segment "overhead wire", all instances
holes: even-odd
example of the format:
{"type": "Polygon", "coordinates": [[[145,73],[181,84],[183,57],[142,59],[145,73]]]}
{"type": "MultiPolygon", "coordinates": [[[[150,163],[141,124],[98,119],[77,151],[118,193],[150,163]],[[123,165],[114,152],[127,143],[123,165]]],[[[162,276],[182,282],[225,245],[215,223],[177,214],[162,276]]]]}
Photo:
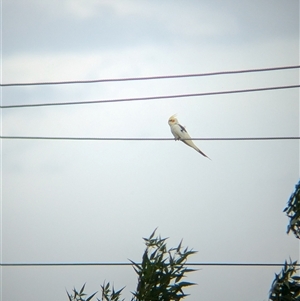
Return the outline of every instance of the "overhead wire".
{"type": "MultiPolygon", "coordinates": [[[[33,267],[37,266],[41,267],[58,266],[133,266],[134,264],[129,262],[82,262],[72,263],[70,262],[66,263],[60,263],[1,263],[0,266],[5,267],[33,267]]],[[[185,265],[190,266],[219,266],[232,267],[236,266],[251,267],[272,267],[283,266],[286,264],[284,263],[248,263],[240,262],[242,263],[222,262],[192,262],[188,263],[185,263],[185,265]]],[[[300,266],[300,264],[296,264],[296,266],[300,266]]],[[[141,265],[141,263],[136,263],[136,264],[141,265]]]]}
{"type": "Polygon", "coordinates": [[[265,91],[286,89],[290,89],[299,88],[300,85],[290,85],[286,86],[281,86],[267,87],[247,89],[236,90],[218,91],[197,93],[185,94],[168,95],[158,96],[138,97],[134,98],[126,98],[116,99],[100,100],[82,101],[74,102],[46,103],[24,104],[8,105],[4,105],[0,106],[1,109],[19,108],[30,107],[58,106],[73,105],[83,105],[92,104],[109,103],[118,102],[141,101],[150,100],[167,99],[180,98],[195,97],[199,97],[217,95],[231,94],[242,93],[256,92],[265,91]]]}
{"type": "MultiPolygon", "coordinates": [[[[72,105],[78,105],[129,101],[147,100],[168,99],[174,98],[195,97],[226,94],[241,93],[286,89],[299,88],[300,85],[290,85],[288,86],[281,86],[246,89],[238,90],[220,91],[186,94],[155,96],[131,98],[86,101],[72,102],[50,103],[23,104],[15,105],[8,105],[0,106],[1,109],[31,107],[51,106],[72,105]]],[[[93,141],[102,140],[107,140],[116,141],[120,140],[127,141],[125,140],[138,141],[146,141],[173,140],[173,138],[146,138],[124,137],[107,138],[95,137],[67,137],[25,136],[0,136],[0,139],[17,139],[40,140],[89,140],[93,141]]],[[[256,69],[229,71],[225,71],[209,73],[165,76],[152,77],[134,78],[112,79],[96,80],[96,82],[111,81],[137,80],[156,79],[174,78],[181,77],[204,76],[240,73],[256,72],[269,71],[300,68],[300,66],[286,66],[284,67],[280,67],[256,69]]],[[[300,138],[295,136],[291,136],[289,137],[230,137],[198,138],[190,138],[194,140],[273,140],[295,140],[300,138]]],[[[92,81],[74,81],[72,82],[55,82],[33,83],[9,84],[5,84],[1,86],[30,85],[53,84],[76,83],[89,83],[92,81]]]]}
{"type": "MultiPolygon", "coordinates": [[[[51,136],[53,137],[47,136],[0,136],[0,139],[23,140],[59,140],[82,141],[173,141],[175,138],[150,138],[128,137],[57,137],[51,136]]],[[[202,138],[196,138],[184,139],[188,140],[217,141],[249,141],[258,140],[256,141],[263,140],[299,140],[300,137],[296,136],[283,136],[279,137],[224,137],[202,138]]]]}
{"type": "Polygon", "coordinates": [[[173,75],[158,76],[138,77],[116,78],[101,79],[91,80],[84,80],[64,81],[40,82],[18,83],[12,83],[0,84],[1,87],[26,86],[49,85],[55,85],[78,84],[85,84],[106,82],[110,82],[133,81],[151,80],[170,79],[178,78],[199,77],[211,76],[224,75],[234,74],[249,73],[260,72],[275,71],[293,69],[300,68],[299,64],[292,66],[288,66],[265,68],[249,69],[239,70],[223,71],[204,73],[189,74],[173,75]]]}

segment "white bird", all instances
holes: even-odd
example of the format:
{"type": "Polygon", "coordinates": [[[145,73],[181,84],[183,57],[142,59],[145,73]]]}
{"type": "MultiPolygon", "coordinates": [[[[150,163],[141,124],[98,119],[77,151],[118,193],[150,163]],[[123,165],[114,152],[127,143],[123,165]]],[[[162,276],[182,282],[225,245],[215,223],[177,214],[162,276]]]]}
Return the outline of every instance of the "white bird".
{"type": "Polygon", "coordinates": [[[207,155],[202,152],[192,141],[190,136],[186,130],[183,126],[179,124],[177,118],[174,117],[177,115],[173,115],[169,118],[168,123],[171,129],[171,131],[175,138],[175,140],[180,140],[189,146],[193,148],[198,152],[209,159],[210,159],[207,155]]]}

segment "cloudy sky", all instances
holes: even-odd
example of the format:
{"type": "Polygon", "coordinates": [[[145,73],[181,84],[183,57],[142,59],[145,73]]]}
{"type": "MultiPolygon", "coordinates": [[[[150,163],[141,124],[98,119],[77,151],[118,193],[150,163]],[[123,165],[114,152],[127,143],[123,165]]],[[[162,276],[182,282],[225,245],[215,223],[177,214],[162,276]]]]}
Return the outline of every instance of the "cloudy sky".
{"type": "MultiPolygon", "coordinates": [[[[97,141],[1,139],[1,224],[1,263],[126,262],[130,259],[139,262],[145,247],[142,238],[150,235],[155,228],[164,237],[169,237],[169,247],[176,246],[183,237],[184,245],[199,251],[189,260],[193,262],[213,262],[282,263],[290,257],[297,261],[299,254],[298,243],[294,235],[286,235],[287,218],[282,211],[299,178],[299,144],[297,140],[235,141],[196,141],[197,145],[210,157],[210,161],[179,141],[97,141]]],[[[236,1],[230,0],[173,1],[99,0],[2,0],[2,83],[86,80],[200,73],[299,65],[299,1],[271,0],[236,1]]],[[[1,108],[2,136],[122,138],[172,138],[167,121],[174,112],[193,138],[266,137],[299,136],[299,89],[283,89],[270,91],[209,96],[76,105],[12,108],[1,108]]],[[[224,91],[299,84],[299,69],[268,72],[172,79],[61,85],[1,87],[1,106],[26,104],[74,102],[224,91]]],[[[136,275],[131,267],[2,267],[2,300],[68,300],[64,289],[80,288],[86,281],[87,293],[97,292],[104,280],[114,282],[116,289],[125,286],[124,295],[128,301],[136,283],[136,275]]],[[[187,278],[199,284],[187,291],[192,295],[186,300],[266,300],[275,272],[279,272],[279,267],[204,267],[187,278]]]]}

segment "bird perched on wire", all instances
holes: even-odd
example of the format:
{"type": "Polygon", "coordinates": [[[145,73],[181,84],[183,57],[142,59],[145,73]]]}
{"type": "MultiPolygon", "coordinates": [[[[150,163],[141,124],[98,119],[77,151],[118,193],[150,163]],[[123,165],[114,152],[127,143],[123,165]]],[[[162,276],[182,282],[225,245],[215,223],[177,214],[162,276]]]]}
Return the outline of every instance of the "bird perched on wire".
{"type": "Polygon", "coordinates": [[[185,127],[179,124],[177,119],[175,116],[177,115],[173,115],[169,118],[168,123],[171,129],[171,131],[175,138],[175,140],[180,140],[186,144],[187,145],[193,148],[198,152],[209,159],[210,159],[207,155],[202,152],[192,141],[190,136],[186,130],[185,127]]]}

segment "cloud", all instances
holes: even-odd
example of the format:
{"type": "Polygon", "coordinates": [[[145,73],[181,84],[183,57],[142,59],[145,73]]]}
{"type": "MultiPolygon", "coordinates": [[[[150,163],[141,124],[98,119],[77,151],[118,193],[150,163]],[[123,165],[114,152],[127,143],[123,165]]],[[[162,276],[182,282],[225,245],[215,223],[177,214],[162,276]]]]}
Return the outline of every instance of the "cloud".
{"type": "Polygon", "coordinates": [[[57,53],[69,53],[76,52],[79,59],[78,53],[87,52],[117,51],[142,47],[159,47],[169,48],[169,52],[177,52],[179,47],[190,44],[201,49],[210,45],[221,47],[244,44],[251,48],[254,42],[261,43],[274,38],[293,38],[298,39],[298,19],[295,10],[290,3],[284,7],[277,2],[272,5],[273,9],[269,10],[265,2],[260,5],[261,9],[257,10],[255,5],[240,6],[230,2],[226,5],[219,1],[212,2],[200,1],[196,6],[194,2],[175,2],[123,1],[98,1],[90,0],[86,1],[78,0],[72,1],[68,0],[60,1],[56,4],[51,1],[38,1],[32,0],[25,3],[21,1],[6,1],[3,5],[3,59],[18,53],[29,53],[33,55],[47,54],[50,60],[57,53]],[[283,23],[280,21],[283,17],[288,21],[283,23]],[[287,14],[292,14],[287,19],[287,14]]]}
{"type": "Polygon", "coordinates": [[[153,5],[149,5],[149,3],[141,1],[114,1],[104,0],[100,1],[94,0],[74,0],[65,0],[65,8],[75,16],[81,19],[86,19],[98,17],[107,13],[111,15],[115,15],[119,17],[128,17],[145,16],[145,11],[152,10],[153,5]]]}

